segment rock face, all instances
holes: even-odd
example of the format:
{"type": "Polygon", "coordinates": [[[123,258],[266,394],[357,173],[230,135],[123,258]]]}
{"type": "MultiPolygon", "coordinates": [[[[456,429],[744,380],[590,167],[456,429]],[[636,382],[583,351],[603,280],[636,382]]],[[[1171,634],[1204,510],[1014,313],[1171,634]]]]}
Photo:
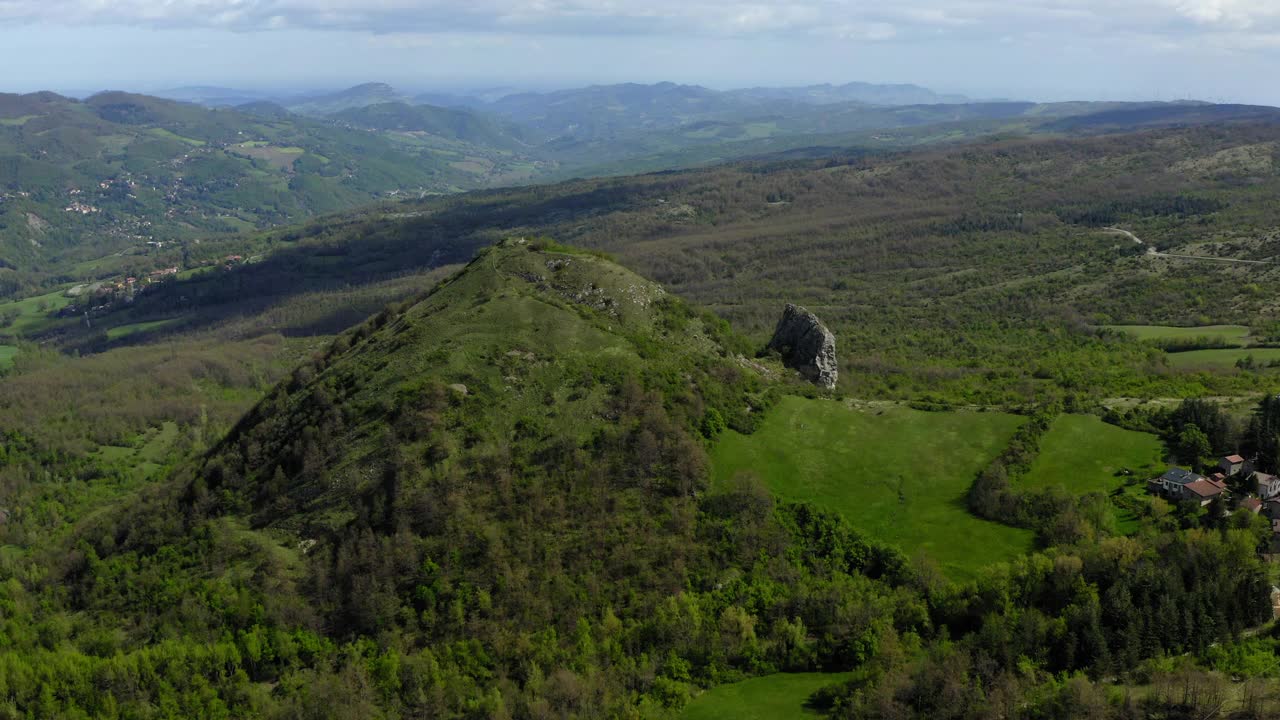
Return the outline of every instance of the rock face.
{"type": "Polygon", "coordinates": [[[809,380],[828,389],[835,389],[838,377],[838,370],[834,336],[818,319],[814,314],[796,305],[788,303],[768,347],[780,353],[786,365],[798,371],[809,380]]]}

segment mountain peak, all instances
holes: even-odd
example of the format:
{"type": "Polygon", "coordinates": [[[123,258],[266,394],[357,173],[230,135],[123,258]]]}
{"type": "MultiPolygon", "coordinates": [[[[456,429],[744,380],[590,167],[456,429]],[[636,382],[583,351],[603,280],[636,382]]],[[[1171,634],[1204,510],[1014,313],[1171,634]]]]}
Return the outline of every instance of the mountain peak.
{"type": "MultiPolygon", "coordinates": [[[[627,377],[688,377],[692,393],[712,366],[726,365],[744,382],[755,375],[721,345],[722,324],[698,315],[658,286],[606,258],[541,240],[511,239],[481,252],[467,267],[409,306],[389,309],[335,342],[323,359],[295,373],[293,381],[279,387],[242,421],[198,475],[209,480],[192,498],[195,505],[215,504],[214,496],[253,507],[255,523],[312,535],[356,519],[360,506],[352,500],[376,492],[386,459],[400,450],[426,459],[428,468],[470,461],[533,431],[545,442],[583,443],[581,432],[612,412],[609,406],[627,377]],[[434,437],[421,423],[434,424],[450,432],[434,437]],[[418,417],[428,406],[435,421],[418,417]]],[[[740,400],[719,410],[723,417],[746,421],[751,410],[740,400]]],[[[700,482],[698,473],[682,473],[685,482],[700,482]]]]}

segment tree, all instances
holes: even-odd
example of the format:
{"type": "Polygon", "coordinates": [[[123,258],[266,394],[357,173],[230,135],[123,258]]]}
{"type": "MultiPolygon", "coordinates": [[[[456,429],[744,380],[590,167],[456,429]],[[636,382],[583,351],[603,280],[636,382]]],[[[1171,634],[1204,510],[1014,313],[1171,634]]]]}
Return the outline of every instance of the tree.
{"type": "Polygon", "coordinates": [[[1274,473],[1280,465],[1280,396],[1266,396],[1260,403],[1250,423],[1247,435],[1247,450],[1256,455],[1258,469],[1267,472],[1274,473]]]}
{"type": "Polygon", "coordinates": [[[1172,413],[1173,428],[1185,429],[1190,424],[1201,430],[1208,438],[1211,449],[1207,454],[1234,452],[1231,421],[1228,416],[1217,403],[1201,399],[1187,399],[1172,413]]]}
{"type": "Polygon", "coordinates": [[[1203,466],[1203,459],[1213,453],[1213,448],[1209,439],[1203,430],[1193,424],[1187,424],[1177,438],[1175,452],[1180,463],[1191,465],[1198,472],[1203,466]]]}

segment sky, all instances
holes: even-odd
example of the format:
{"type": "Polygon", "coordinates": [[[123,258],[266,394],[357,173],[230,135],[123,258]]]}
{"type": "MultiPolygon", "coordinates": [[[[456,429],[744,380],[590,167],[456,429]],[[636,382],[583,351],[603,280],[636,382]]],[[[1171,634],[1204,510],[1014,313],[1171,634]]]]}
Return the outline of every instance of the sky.
{"type": "Polygon", "coordinates": [[[48,89],[77,94],[103,89],[150,91],[197,85],[276,90],[336,88],[369,81],[388,82],[403,90],[486,88],[548,89],[593,83],[674,81],[718,88],[856,81],[913,83],[976,97],[1039,100],[1096,99],[1198,99],[1280,105],[1280,0],[799,0],[795,2],[720,0],[0,0],[0,91],[23,92],[48,89]]]}

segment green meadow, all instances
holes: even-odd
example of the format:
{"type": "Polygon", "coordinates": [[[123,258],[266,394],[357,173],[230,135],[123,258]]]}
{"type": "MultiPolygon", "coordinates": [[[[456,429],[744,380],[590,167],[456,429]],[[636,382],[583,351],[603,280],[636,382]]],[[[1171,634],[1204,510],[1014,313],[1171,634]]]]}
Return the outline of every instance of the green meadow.
{"type": "Polygon", "coordinates": [[[1155,435],[1127,430],[1105,423],[1094,415],[1062,415],[1057,418],[1041,442],[1040,453],[1021,482],[1026,486],[1036,488],[1060,486],[1074,493],[1109,492],[1123,484],[1116,474],[1120,469],[1128,469],[1139,475],[1159,473],[1165,448],[1155,435]]]}
{"type": "Polygon", "coordinates": [[[839,512],[857,528],[878,540],[894,544],[910,556],[923,551],[953,577],[967,578],[986,565],[1011,559],[1032,549],[1032,533],[977,518],[967,511],[964,499],[977,473],[1003,449],[1023,420],[1017,416],[992,412],[924,412],[896,406],[872,410],[854,410],[842,402],[785,397],[752,436],[727,432],[712,451],[715,482],[723,484],[739,473],[755,473],[781,500],[809,502],[839,512]]]}
{"type": "Polygon", "coordinates": [[[19,351],[18,346],[0,344],[0,371],[12,367],[14,360],[19,351]]]}
{"type": "Polygon", "coordinates": [[[1126,333],[1139,340],[1154,341],[1166,341],[1193,340],[1199,338],[1207,338],[1244,347],[1250,334],[1250,328],[1240,325],[1213,325],[1190,327],[1184,327],[1149,325],[1108,325],[1103,328],[1126,333]]]}
{"type": "Polygon", "coordinates": [[[804,707],[812,694],[829,685],[841,682],[850,676],[846,673],[780,673],[720,686],[707,691],[689,703],[681,713],[680,720],[721,720],[731,718],[735,720],[797,720],[824,717],[821,713],[804,707]]]}
{"type": "Polygon", "coordinates": [[[47,327],[55,322],[50,315],[71,304],[73,300],[66,296],[61,289],[44,295],[27,298],[17,301],[0,304],[0,318],[12,315],[14,320],[6,327],[0,327],[0,336],[20,336],[47,327]]]}
{"type": "Polygon", "coordinates": [[[146,478],[162,468],[167,455],[179,438],[179,428],[176,423],[165,421],[160,427],[152,428],[138,437],[131,447],[107,445],[100,446],[94,454],[98,460],[130,468],[136,478],[146,478]]]}

